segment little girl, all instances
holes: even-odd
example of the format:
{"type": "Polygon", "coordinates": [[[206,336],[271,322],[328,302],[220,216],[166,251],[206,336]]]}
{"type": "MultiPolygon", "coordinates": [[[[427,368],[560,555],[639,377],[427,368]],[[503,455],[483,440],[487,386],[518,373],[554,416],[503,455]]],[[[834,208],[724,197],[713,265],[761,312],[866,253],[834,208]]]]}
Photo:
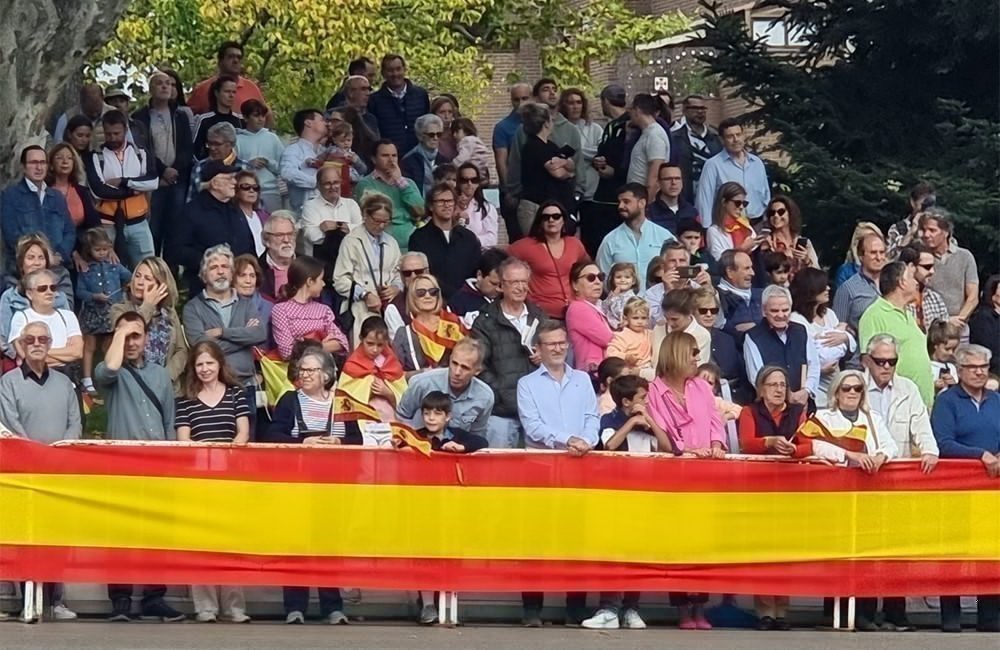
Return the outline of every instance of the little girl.
{"type": "Polygon", "coordinates": [[[330,138],[332,145],[327,152],[327,159],[339,162],[348,165],[351,188],[342,188],[342,195],[351,196],[353,192],[353,185],[359,181],[368,171],[367,166],[356,153],[352,151],[353,139],[353,128],[349,122],[340,121],[332,124],[330,131],[330,138]]]}
{"type": "Polygon", "coordinates": [[[626,302],[623,311],[625,328],[615,334],[606,351],[606,357],[616,356],[624,359],[631,370],[646,378],[644,375],[652,376],[652,331],[648,329],[649,307],[645,300],[639,297],[633,297],[626,302]]]}
{"type": "Polygon", "coordinates": [[[718,365],[711,363],[703,363],[697,369],[697,376],[707,382],[712,386],[715,397],[715,404],[724,422],[734,421],[738,419],[742,410],[742,406],[726,400],[721,397],[721,370],[718,365]]]}
{"type": "Polygon", "coordinates": [[[481,139],[473,122],[469,118],[459,117],[452,121],[450,128],[453,138],[457,144],[457,152],[455,158],[451,161],[456,168],[467,162],[471,162],[478,168],[481,179],[481,185],[485,186],[489,184],[490,175],[489,168],[490,150],[481,139]]]}
{"type": "Polygon", "coordinates": [[[92,397],[97,395],[91,377],[95,352],[98,346],[103,350],[108,344],[113,327],[110,319],[111,305],[124,301],[123,287],[130,282],[132,274],[122,264],[110,261],[113,245],[110,237],[103,227],[95,227],[86,231],[81,238],[81,248],[82,256],[89,266],[77,276],[76,295],[81,304],[79,318],[84,337],[83,370],[83,387],[92,397]]]}
{"type": "Polygon", "coordinates": [[[936,394],[957,383],[958,379],[957,369],[954,363],[955,352],[960,342],[960,334],[953,326],[946,321],[939,320],[934,322],[928,327],[927,336],[927,348],[930,356],[936,394]]]}
{"type": "Polygon", "coordinates": [[[636,268],[632,263],[616,263],[611,267],[607,282],[607,296],[602,302],[602,309],[607,318],[612,329],[619,330],[622,326],[622,314],[624,306],[628,300],[638,295],[639,287],[636,268]]]}
{"type": "Polygon", "coordinates": [[[338,383],[338,389],[357,401],[370,407],[378,412],[382,422],[391,422],[396,419],[395,409],[407,386],[402,366],[389,345],[388,329],[383,318],[376,316],[365,318],[360,328],[359,343],[354,351],[347,359],[338,383]]]}

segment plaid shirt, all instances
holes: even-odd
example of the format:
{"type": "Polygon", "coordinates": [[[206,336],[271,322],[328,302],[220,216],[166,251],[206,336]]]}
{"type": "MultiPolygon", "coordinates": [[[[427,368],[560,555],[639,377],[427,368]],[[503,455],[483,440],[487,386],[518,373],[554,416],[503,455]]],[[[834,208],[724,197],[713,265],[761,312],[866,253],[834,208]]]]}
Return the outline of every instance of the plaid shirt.
{"type": "Polygon", "coordinates": [[[930,288],[925,288],[918,298],[917,302],[907,306],[907,310],[915,319],[921,330],[926,333],[930,325],[936,321],[941,320],[947,321],[949,318],[949,313],[942,296],[937,292],[930,288]]]}

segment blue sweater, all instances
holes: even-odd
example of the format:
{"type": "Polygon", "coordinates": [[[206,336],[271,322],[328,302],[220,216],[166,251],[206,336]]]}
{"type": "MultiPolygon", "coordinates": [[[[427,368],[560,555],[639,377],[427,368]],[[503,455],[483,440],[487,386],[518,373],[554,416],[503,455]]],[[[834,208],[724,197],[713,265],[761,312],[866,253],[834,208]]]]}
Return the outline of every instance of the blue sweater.
{"type": "Polygon", "coordinates": [[[382,138],[395,142],[400,157],[411,150],[418,143],[413,124],[417,118],[430,112],[430,103],[427,91],[407,80],[407,90],[402,100],[397,100],[385,84],[369,97],[368,110],[377,120],[382,138]]]}
{"type": "Polygon", "coordinates": [[[938,395],[934,403],[931,418],[932,429],[939,446],[941,458],[955,458],[980,459],[985,451],[994,454],[1000,453],[1000,393],[986,390],[983,401],[978,406],[969,394],[959,385],[955,385],[938,395]]]}

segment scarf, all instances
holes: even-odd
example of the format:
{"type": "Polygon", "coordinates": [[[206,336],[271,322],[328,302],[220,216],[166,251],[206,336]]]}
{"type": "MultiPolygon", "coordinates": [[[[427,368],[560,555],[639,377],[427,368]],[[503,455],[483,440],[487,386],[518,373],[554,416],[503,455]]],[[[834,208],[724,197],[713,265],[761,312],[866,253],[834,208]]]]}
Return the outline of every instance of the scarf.
{"type": "Polygon", "coordinates": [[[748,220],[745,216],[733,217],[727,214],[724,218],[722,226],[723,231],[730,235],[733,241],[735,247],[739,247],[745,242],[747,238],[754,236],[754,231],[748,220]]]}
{"type": "Polygon", "coordinates": [[[467,335],[467,330],[458,317],[447,311],[442,311],[439,315],[438,327],[433,331],[416,319],[412,319],[411,324],[412,330],[417,336],[420,347],[425,356],[436,365],[440,363],[446,354],[450,353],[456,343],[467,335]]]}
{"type": "Polygon", "coordinates": [[[729,283],[725,278],[719,281],[719,289],[724,290],[741,298],[745,303],[749,304],[752,299],[752,288],[744,289],[737,288],[729,283]]]}

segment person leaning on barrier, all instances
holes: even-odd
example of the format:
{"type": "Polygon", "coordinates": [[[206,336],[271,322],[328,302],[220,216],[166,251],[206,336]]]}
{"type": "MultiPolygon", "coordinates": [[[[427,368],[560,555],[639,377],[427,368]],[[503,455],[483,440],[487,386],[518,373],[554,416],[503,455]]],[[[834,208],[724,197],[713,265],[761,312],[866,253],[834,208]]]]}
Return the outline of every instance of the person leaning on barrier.
{"type": "Polygon", "coordinates": [[[803,458],[812,454],[812,443],[797,436],[796,432],[806,419],[806,409],[804,405],[790,403],[788,399],[788,373],[782,366],[770,365],[764,367],[758,374],[756,381],[757,400],[743,407],[737,423],[741,453],[803,458]]]}
{"type": "MultiPolygon", "coordinates": [[[[931,420],[933,430],[943,458],[979,459],[984,465],[987,475],[994,479],[1000,478],[1000,394],[985,388],[992,356],[990,350],[980,345],[961,345],[956,352],[959,383],[940,394],[934,404],[931,420]]],[[[977,631],[1000,632],[1000,595],[979,595],[977,609],[977,631]]],[[[942,632],[957,632],[961,631],[961,604],[958,596],[941,596],[942,632]]]]}

